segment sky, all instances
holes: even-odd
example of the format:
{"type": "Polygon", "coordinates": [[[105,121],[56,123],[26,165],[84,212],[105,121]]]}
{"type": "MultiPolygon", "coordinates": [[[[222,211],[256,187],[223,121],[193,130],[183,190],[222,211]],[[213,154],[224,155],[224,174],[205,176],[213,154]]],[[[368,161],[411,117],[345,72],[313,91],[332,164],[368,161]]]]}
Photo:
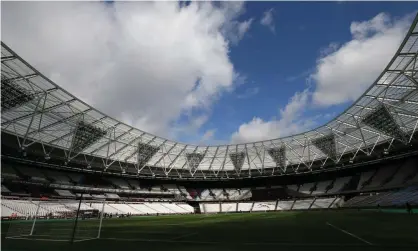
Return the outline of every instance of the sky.
{"type": "Polygon", "coordinates": [[[3,2],[1,8],[1,40],[28,62],[63,88],[104,113],[147,132],[177,141],[202,145],[208,145],[249,142],[282,137],[312,129],[327,122],[351,105],[376,79],[388,63],[401,43],[418,9],[416,2],[162,2],[116,2],[3,2]]]}

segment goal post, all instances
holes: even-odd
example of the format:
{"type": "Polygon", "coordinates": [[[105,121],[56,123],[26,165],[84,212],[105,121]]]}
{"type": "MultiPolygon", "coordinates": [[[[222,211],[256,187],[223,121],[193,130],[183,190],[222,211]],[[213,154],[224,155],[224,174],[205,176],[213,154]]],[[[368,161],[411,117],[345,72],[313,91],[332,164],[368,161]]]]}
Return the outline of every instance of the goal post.
{"type": "Polygon", "coordinates": [[[42,240],[61,241],[76,242],[96,239],[100,237],[100,233],[102,228],[103,216],[106,201],[88,201],[81,199],[79,200],[8,200],[6,206],[18,213],[9,222],[6,235],[6,239],[27,239],[42,240]]]}

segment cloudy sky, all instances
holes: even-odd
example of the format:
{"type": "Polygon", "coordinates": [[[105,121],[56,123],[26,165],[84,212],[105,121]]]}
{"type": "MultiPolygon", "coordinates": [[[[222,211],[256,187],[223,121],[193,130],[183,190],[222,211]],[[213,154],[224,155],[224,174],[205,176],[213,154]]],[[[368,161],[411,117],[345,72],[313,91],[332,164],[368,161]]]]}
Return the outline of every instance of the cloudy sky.
{"type": "Polygon", "coordinates": [[[148,132],[180,141],[201,144],[235,143],[273,138],[296,133],[321,125],[346,108],[374,81],[389,61],[401,42],[415,14],[415,3],[359,2],[298,3],[284,2],[224,2],[220,3],[134,2],[3,2],[1,8],[1,39],[13,50],[55,82],[83,100],[107,114],[148,132]]]}

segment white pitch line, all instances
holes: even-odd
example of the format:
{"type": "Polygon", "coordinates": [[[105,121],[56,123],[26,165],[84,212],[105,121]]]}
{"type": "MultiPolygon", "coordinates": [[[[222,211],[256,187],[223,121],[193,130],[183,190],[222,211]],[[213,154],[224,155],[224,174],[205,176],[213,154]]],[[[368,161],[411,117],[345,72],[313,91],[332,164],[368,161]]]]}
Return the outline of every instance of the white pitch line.
{"type": "Polygon", "coordinates": [[[340,231],[357,239],[369,245],[374,245],[374,244],[370,242],[365,240],[354,234],[340,228],[335,226],[328,222],[326,222],[326,224],[340,231]]]}
{"type": "Polygon", "coordinates": [[[75,240],[73,241],[75,242],[80,242],[92,240],[96,239],[98,238],[87,238],[89,239],[75,240]]]}
{"type": "Polygon", "coordinates": [[[60,242],[69,241],[67,240],[51,239],[47,239],[35,238],[30,238],[20,237],[16,237],[10,238],[9,236],[9,239],[18,239],[23,240],[38,241],[47,241],[60,242]]]}

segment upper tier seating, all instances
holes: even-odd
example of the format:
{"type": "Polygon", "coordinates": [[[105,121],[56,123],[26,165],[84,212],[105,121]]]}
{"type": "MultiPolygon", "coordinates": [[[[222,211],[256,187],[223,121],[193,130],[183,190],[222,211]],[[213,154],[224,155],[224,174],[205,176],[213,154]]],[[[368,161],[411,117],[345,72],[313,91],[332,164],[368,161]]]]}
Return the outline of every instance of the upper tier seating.
{"type": "Polygon", "coordinates": [[[107,178],[107,180],[114,184],[117,187],[123,189],[130,189],[130,187],[128,183],[123,179],[121,179],[110,177],[111,178],[107,178]]]}
{"type": "Polygon", "coordinates": [[[106,198],[111,199],[120,199],[119,195],[111,193],[105,193],[106,198]]]}
{"type": "Polygon", "coordinates": [[[300,186],[298,191],[305,194],[311,194],[312,189],[313,190],[315,183],[311,182],[312,183],[305,183],[300,186]]]}
{"type": "Polygon", "coordinates": [[[64,174],[59,172],[51,171],[48,170],[46,173],[48,177],[55,181],[53,182],[57,184],[72,185],[72,183],[69,177],[64,174]]]}
{"type": "Polygon", "coordinates": [[[358,184],[357,190],[359,190],[363,189],[363,188],[369,181],[372,177],[374,175],[375,171],[368,171],[370,172],[365,172],[361,173],[360,180],[358,184]]]}
{"type": "Polygon", "coordinates": [[[66,197],[75,197],[75,195],[68,190],[55,189],[55,191],[58,195],[66,197]]]}
{"type": "Polygon", "coordinates": [[[404,185],[404,183],[411,179],[417,171],[418,167],[417,169],[418,164],[416,159],[410,159],[403,163],[403,164],[390,181],[385,184],[386,187],[396,186],[400,186],[404,185]]]}
{"type": "Polygon", "coordinates": [[[47,182],[49,181],[47,179],[40,170],[35,168],[24,166],[19,166],[18,169],[20,173],[24,175],[29,177],[32,181],[47,182]]]}
{"type": "Polygon", "coordinates": [[[363,188],[363,189],[378,188],[380,187],[394,175],[397,170],[397,167],[392,165],[388,165],[390,166],[386,166],[379,169],[378,170],[372,178],[369,184],[366,184],[363,188]]]}
{"type": "Polygon", "coordinates": [[[340,177],[342,178],[337,178],[334,182],[332,186],[327,192],[328,193],[335,193],[339,192],[348,184],[352,177],[340,177]]]}
{"type": "Polygon", "coordinates": [[[312,193],[312,195],[322,194],[326,193],[327,189],[330,185],[332,182],[332,180],[326,180],[328,181],[323,181],[319,182],[316,184],[316,188],[312,193]]]}
{"type": "Polygon", "coordinates": [[[1,170],[1,175],[8,178],[12,178],[14,179],[19,178],[18,174],[16,172],[12,167],[8,165],[3,165],[2,163],[1,170]]]}

